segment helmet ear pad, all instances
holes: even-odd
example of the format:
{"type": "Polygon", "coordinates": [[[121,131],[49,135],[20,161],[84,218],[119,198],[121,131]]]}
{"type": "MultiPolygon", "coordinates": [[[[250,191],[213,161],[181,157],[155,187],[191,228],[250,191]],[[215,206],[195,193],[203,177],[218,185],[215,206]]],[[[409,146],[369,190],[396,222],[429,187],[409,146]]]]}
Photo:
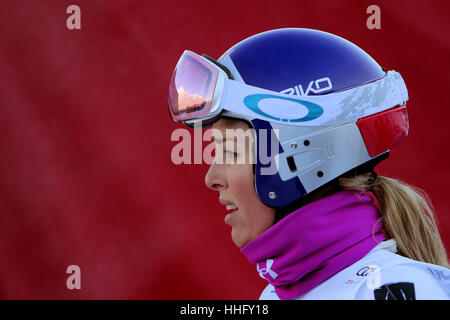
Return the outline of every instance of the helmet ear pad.
{"type": "Polygon", "coordinates": [[[251,123],[255,131],[256,139],[256,163],[254,167],[255,173],[255,189],[260,200],[268,206],[273,208],[282,207],[301,197],[307,193],[300,179],[296,178],[283,181],[277,169],[275,156],[283,153],[283,149],[270,123],[266,121],[252,118],[251,123]]]}

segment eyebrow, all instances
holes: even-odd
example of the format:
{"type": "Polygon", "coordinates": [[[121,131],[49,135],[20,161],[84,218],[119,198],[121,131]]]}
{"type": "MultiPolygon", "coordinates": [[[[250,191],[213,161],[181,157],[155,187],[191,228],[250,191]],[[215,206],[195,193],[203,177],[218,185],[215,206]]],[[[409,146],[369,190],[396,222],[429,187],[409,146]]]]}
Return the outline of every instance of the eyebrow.
{"type": "Polygon", "coordinates": [[[226,138],[221,140],[216,140],[215,136],[211,136],[211,141],[214,142],[218,143],[219,144],[223,143],[223,141],[230,140],[226,138]]]}

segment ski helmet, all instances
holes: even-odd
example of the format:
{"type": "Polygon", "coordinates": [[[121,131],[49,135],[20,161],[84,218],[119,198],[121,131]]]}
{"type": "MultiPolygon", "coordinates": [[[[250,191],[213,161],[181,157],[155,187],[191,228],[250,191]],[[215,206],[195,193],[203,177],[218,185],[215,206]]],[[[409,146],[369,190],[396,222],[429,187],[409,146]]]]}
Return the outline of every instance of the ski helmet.
{"type": "MultiPolygon", "coordinates": [[[[169,109],[173,120],[181,121],[191,126],[197,122],[211,123],[223,116],[232,117],[249,122],[255,130],[257,141],[268,139],[268,135],[261,135],[262,129],[277,131],[277,150],[271,150],[271,143],[266,141],[267,153],[274,155],[276,162],[276,173],[264,174],[263,169],[274,164],[262,160],[258,149],[255,171],[255,190],[262,202],[273,208],[282,208],[307,195],[329,182],[356,168],[371,169],[388,155],[390,150],[407,136],[409,126],[406,108],[408,97],[406,86],[399,73],[386,70],[360,48],[339,36],[317,30],[296,28],[287,28],[264,32],[245,39],[227,50],[217,61],[207,56],[200,57],[189,51],[184,52],[174,72],[169,90],[169,109]],[[186,94],[190,90],[197,94],[186,94]]],[[[262,144],[256,143],[257,148],[262,144]]]]}

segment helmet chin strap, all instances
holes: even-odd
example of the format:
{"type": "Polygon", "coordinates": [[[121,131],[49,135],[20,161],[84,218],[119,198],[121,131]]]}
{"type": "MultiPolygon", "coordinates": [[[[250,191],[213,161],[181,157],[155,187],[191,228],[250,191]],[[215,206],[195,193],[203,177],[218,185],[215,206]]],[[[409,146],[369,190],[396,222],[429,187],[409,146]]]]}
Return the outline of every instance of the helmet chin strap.
{"type": "Polygon", "coordinates": [[[376,180],[378,176],[374,170],[375,166],[381,161],[386,159],[389,155],[389,151],[388,151],[353,169],[332,180],[313,191],[298,199],[291,203],[286,206],[280,208],[276,208],[276,211],[274,224],[276,223],[292,212],[310,203],[332,194],[340,190],[338,179],[341,177],[353,177],[361,174],[370,172],[371,173],[368,184],[372,186],[368,189],[371,191],[376,180]]]}
{"type": "Polygon", "coordinates": [[[310,203],[339,191],[338,178],[334,178],[336,179],[331,180],[317,189],[294,201],[286,206],[280,208],[276,208],[275,219],[274,224],[276,223],[294,211],[310,203]]]}

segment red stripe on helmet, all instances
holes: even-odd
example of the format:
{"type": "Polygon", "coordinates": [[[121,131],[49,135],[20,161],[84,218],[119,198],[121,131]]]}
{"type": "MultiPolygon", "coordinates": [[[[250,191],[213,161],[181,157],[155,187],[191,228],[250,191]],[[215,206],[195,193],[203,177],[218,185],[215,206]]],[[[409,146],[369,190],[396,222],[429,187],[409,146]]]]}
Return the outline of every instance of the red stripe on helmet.
{"type": "Polygon", "coordinates": [[[407,136],[409,128],[408,116],[406,106],[399,106],[359,119],[356,123],[360,131],[370,156],[373,157],[382,153],[390,149],[400,143],[407,136]]]}

